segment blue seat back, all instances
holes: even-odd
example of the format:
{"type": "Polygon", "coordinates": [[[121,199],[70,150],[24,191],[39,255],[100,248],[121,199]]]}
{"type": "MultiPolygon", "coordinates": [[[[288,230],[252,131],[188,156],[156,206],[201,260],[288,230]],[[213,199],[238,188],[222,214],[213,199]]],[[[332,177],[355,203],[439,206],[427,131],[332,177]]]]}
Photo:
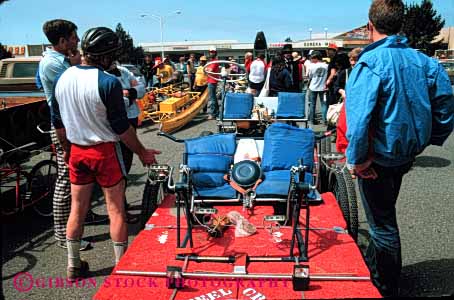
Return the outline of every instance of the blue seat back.
{"type": "Polygon", "coordinates": [[[263,171],[286,170],[290,170],[291,167],[298,165],[298,160],[302,158],[303,160],[303,164],[308,166],[312,171],[314,159],[314,151],[315,137],[311,128],[299,128],[285,124],[279,123],[275,123],[266,129],[264,140],[264,150],[262,160],[262,167],[263,171]]]}
{"type": "Polygon", "coordinates": [[[254,98],[252,94],[246,93],[232,93],[228,92],[230,93],[226,93],[224,105],[224,113],[223,117],[226,119],[250,119],[254,102],[254,98]]]}
{"type": "Polygon", "coordinates": [[[227,183],[222,177],[227,174],[230,167],[233,163],[233,159],[236,148],[235,134],[217,134],[191,139],[185,141],[187,160],[187,165],[193,172],[193,183],[196,188],[209,188],[222,186],[227,183]]]}
{"type": "Polygon", "coordinates": [[[301,93],[297,93],[279,92],[278,95],[278,105],[276,115],[277,118],[304,118],[305,114],[305,94],[301,93]]]}

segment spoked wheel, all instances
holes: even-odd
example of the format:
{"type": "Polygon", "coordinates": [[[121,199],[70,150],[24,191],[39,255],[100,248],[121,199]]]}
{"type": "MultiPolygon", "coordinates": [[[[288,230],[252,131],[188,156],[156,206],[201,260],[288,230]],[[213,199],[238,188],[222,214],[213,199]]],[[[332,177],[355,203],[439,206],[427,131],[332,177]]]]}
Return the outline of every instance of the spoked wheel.
{"type": "Polygon", "coordinates": [[[349,196],[346,183],[345,181],[343,172],[339,170],[334,170],[332,176],[333,174],[330,184],[330,189],[334,194],[339,205],[341,209],[342,213],[347,225],[347,229],[351,228],[350,227],[350,215],[349,200],[349,196]]]}
{"type": "Polygon", "coordinates": [[[330,139],[331,138],[327,137],[325,138],[324,138],[320,141],[321,143],[320,151],[321,155],[326,154],[331,152],[331,144],[330,139]]]}
{"type": "Polygon", "coordinates": [[[57,178],[57,170],[58,166],[56,162],[51,160],[46,160],[40,162],[33,167],[31,173],[30,185],[31,199],[34,203],[33,207],[36,213],[44,217],[49,217],[53,215],[53,198],[55,186],[57,178]]]}
{"type": "Polygon", "coordinates": [[[161,201],[164,196],[163,182],[153,181],[147,179],[143,194],[142,203],[142,209],[140,218],[140,222],[142,229],[153,213],[157,208],[158,205],[161,201]]]}
{"type": "Polygon", "coordinates": [[[358,216],[358,209],[357,196],[354,182],[350,173],[347,168],[343,168],[343,174],[345,182],[348,195],[349,205],[350,224],[348,229],[350,234],[356,243],[358,236],[358,229],[359,225],[358,216]]]}

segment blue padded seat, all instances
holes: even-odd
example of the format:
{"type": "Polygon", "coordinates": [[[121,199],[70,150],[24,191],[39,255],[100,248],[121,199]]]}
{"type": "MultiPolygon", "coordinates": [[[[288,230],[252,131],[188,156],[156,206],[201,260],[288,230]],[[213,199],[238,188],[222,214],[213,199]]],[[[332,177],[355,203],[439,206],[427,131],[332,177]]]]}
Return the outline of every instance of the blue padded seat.
{"type": "Polygon", "coordinates": [[[227,199],[236,198],[236,192],[223,178],[228,172],[233,161],[233,158],[236,148],[235,134],[217,134],[186,140],[185,142],[188,167],[192,170],[193,174],[192,178],[194,187],[193,192],[196,197],[205,198],[218,198],[227,199]]]}
{"type": "Polygon", "coordinates": [[[254,98],[252,94],[246,93],[234,93],[228,92],[230,93],[226,93],[224,105],[224,113],[223,117],[226,119],[251,119],[252,110],[254,102],[254,98]]]}
{"type": "MultiPolygon", "coordinates": [[[[266,196],[275,195],[286,196],[288,192],[290,180],[290,170],[292,166],[297,166],[299,159],[303,158],[303,164],[308,166],[312,170],[314,162],[313,161],[315,137],[312,129],[300,128],[280,123],[275,123],[266,129],[264,140],[264,148],[261,167],[264,172],[265,178],[263,182],[257,187],[257,196],[266,196]],[[270,183],[266,182],[270,179],[270,183]]],[[[310,171],[305,174],[305,182],[312,183],[312,175],[310,171]]]]}
{"type": "Polygon", "coordinates": [[[305,118],[305,94],[301,93],[297,93],[279,92],[278,95],[278,105],[276,115],[277,118],[305,118]]]}
{"type": "Polygon", "coordinates": [[[257,195],[262,196],[260,197],[267,196],[287,196],[289,191],[290,175],[291,175],[290,170],[278,170],[274,171],[264,172],[263,181],[257,188],[256,191],[257,195]]]}

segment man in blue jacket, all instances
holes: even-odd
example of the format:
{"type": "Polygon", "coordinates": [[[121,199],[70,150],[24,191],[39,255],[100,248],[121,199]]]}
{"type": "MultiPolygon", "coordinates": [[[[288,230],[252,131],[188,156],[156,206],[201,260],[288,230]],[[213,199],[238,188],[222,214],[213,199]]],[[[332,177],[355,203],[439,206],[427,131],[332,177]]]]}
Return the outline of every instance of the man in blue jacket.
{"type": "Polygon", "coordinates": [[[396,35],[401,29],[404,12],[403,0],[374,0],[370,8],[368,26],[373,43],[365,48],[351,74],[347,86],[346,114],[347,118],[347,136],[349,143],[346,154],[348,163],[352,172],[358,175],[358,182],[370,230],[371,240],[366,254],[366,258],[374,283],[384,296],[396,296],[398,292],[398,283],[402,265],[400,239],[396,217],[395,207],[401,184],[403,175],[409,171],[416,155],[421,153],[429,144],[441,146],[453,130],[454,122],[454,99],[450,82],[447,74],[438,62],[408,47],[406,38],[396,35]]]}

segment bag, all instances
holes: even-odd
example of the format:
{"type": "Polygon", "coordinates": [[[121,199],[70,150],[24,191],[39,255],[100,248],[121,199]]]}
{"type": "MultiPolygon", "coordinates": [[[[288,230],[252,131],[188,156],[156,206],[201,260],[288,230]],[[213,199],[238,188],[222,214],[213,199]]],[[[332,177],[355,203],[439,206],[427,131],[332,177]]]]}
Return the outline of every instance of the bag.
{"type": "Polygon", "coordinates": [[[258,97],[268,97],[269,93],[269,87],[270,75],[271,67],[269,67],[267,71],[267,73],[264,85],[258,97]]]}
{"type": "MultiPolygon", "coordinates": [[[[343,105],[342,98],[340,98],[338,103],[330,105],[328,108],[327,115],[327,120],[329,125],[331,125],[336,126],[338,121],[341,110],[343,105]]],[[[345,71],[346,75],[346,79],[345,84],[347,84],[348,78],[348,70],[345,71]]]]}
{"type": "Polygon", "coordinates": [[[337,124],[342,107],[343,103],[344,102],[340,102],[329,106],[327,113],[327,120],[329,125],[333,125],[334,126],[337,124]]]}

